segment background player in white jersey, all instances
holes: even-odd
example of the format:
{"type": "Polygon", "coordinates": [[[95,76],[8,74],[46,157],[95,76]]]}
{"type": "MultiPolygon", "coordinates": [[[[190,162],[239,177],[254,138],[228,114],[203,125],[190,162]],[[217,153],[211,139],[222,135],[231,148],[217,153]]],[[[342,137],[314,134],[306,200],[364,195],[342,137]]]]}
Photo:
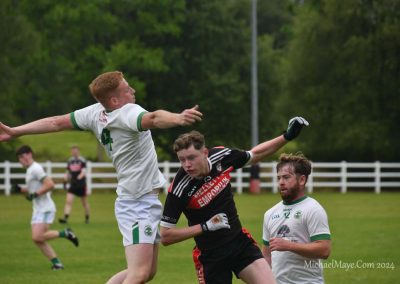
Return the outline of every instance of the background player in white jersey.
{"type": "Polygon", "coordinates": [[[72,230],[68,228],[61,231],[49,230],[50,224],[52,224],[54,220],[56,209],[55,205],[51,197],[51,192],[54,188],[54,183],[51,178],[46,175],[41,165],[34,161],[32,149],[26,145],[19,148],[16,152],[19,161],[23,167],[27,169],[26,174],[26,189],[17,185],[14,186],[14,192],[18,191],[27,193],[26,198],[33,203],[33,212],[31,221],[32,239],[44,255],[51,261],[53,270],[63,269],[64,267],[54,250],[47,241],[57,238],[66,238],[78,246],[78,240],[72,230]]]}
{"type": "Polygon", "coordinates": [[[156,128],[166,128],[190,125],[201,120],[202,115],[198,110],[197,106],[179,113],[173,113],[162,110],[148,112],[135,103],[135,91],[124,78],[122,72],[114,71],[104,73],[95,78],[89,87],[91,93],[98,103],[65,115],[50,117],[12,128],[0,123],[0,141],[5,141],[22,135],[54,132],[73,128],[92,131],[102,144],[111,158],[118,176],[117,197],[115,208],[115,212],[119,227],[122,234],[128,268],[113,276],[108,283],[143,283],[152,279],[156,273],[159,237],[158,228],[162,207],[158,197],[158,189],[162,187],[165,181],[158,167],[157,158],[153,141],[149,129],[156,128]]]}
{"type": "Polygon", "coordinates": [[[78,146],[75,145],[71,147],[71,156],[67,163],[67,170],[64,177],[64,181],[63,185],[65,190],[68,182],[69,182],[69,187],[67,193],[66,200],[64,208],[64,217],[59,219],[59,223],[67,223],[70,213],[71,213],[73,201],[75,196],[79,197],[84,208],[85,212],[85,223],[88,224],[89,223],[90,209],[88,201],[87,191],[86,176],[86,159],[80,155],[80,150],[78,146]]]}
{"type": "Polygon", "coordinates": [[[301,154],[296,155],[288,154],[282,154],[277,165],[277,171],[279,190],[281,195],[282,201],[277,204],[266,212],[264,216],[263,231],[263,245],[262,249],[264,257],[271,264],[277,283],[324,283],[321,259],[326,259],[330,255],[331,245],[327,214],[321,205],[314,199],[305,195],[305,187],[308,177],[311,172],[311,163],[301,154]]]}
{"type": "Polygon", "coordinates": [[[303,126],[309,123],[300,116],[290,120],[286,133],[273,139],[260,144],[247,151],[222,147],[206,148],[203,134],[195,131],[181,135],[174,143],[174,149],[180,161],[181,165],[169,189],[161,222],[161,235],[163,245],[170,245],[194,237],[196,246],[192,252],[199,283],[232,283],[232,272],[245,283],[259,284],[264,283],[275,283],[271,271],[258,246],[249,233],[241,224],[233,197],[230,182],[231,178],[230,173],[235,169],[241,168],[248,164],[254,164],[271,155],[299,134],[303,126]],[[182,213],[188,218],[188,227],[177,228],[176,225],[182,213]]]}

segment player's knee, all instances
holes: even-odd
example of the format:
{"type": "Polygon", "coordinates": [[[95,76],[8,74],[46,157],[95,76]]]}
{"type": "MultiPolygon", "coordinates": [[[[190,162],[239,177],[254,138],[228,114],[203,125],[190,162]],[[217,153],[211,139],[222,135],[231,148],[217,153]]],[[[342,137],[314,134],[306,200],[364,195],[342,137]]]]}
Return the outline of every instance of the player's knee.
{"type": "Polygon", "coordinates": [[[32,237],[32,241],[36,244],[42,244],[45,240],[43,236],[39,235],[33,235],[32,237]]]}
{"type": "Polygon", "coordinates": [[[140,284],[145,283],[149,281],[154,277],[155,274],[155,272],[153,276],[150,272],[146,271],[135,271],[135,273],[128,273],[127,277],[124,282],[124,283],[135,284],[140,284]]]}

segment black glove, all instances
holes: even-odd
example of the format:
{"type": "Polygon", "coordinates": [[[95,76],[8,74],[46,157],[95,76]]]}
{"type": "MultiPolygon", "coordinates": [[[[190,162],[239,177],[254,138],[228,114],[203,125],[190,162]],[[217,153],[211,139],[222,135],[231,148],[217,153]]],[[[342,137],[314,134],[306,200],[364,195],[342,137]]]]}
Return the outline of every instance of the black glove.
{"type": "Polygon", "coordinates": [[[17,184],[12,184],[11,191],[11,193],[20,193],[21,191],[21,187],[17,184]]]}
{"type": "Polygon", "coordinates": [[[291,119],[290,119],[287,130],[285,130],[283,134],[285,139],[289,141],[294,139],[295,138],[300,134],[301,130],[304,125],[307,126],[309,125],[308,121],[301,117],[295,117],[291,119]]]}
{"type": "Polygon", "coordinates": [[[27,195],[26,194],[26,199],[29,201],[31,201],[39,196],[38,195],[37,193],[31,193],[27,195]]]}

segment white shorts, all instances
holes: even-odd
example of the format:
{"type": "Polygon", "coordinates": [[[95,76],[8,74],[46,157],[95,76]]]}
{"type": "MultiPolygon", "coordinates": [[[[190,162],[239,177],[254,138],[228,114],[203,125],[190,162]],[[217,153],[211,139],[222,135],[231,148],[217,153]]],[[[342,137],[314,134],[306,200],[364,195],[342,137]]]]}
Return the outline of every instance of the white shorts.
{"type": "Polygon", "coordinates": [[[150,193],[134,200],[124,199],[117,198],[115,204],[115,213],[119,228],[120,231],[123,237],[123,245],[125,246],[144,243],[155,244],[160,242],[159,223],[161,219],[162,209],[162,204],[158,198],[158,194],[150,193]]]}
{"type": "Polygon", "coordinates": [[[55,211],[47,211],[45,212],[33,212],[31,222],[31,224],[43,223],[48,224],[52,224],[55,218],[55,211]]]}

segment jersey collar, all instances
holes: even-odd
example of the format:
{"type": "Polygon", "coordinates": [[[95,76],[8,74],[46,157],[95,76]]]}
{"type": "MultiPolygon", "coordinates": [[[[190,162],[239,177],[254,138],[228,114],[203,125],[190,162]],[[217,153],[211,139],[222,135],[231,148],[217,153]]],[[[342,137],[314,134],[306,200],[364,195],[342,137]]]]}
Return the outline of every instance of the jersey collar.
{"type": "Polygon", "coordinates": [[[287,202],[283,201],[283,204],[286,205],[293,205],[298,203],[306,199],[308,196],[304,196],[291,202],[287,202]]]}

